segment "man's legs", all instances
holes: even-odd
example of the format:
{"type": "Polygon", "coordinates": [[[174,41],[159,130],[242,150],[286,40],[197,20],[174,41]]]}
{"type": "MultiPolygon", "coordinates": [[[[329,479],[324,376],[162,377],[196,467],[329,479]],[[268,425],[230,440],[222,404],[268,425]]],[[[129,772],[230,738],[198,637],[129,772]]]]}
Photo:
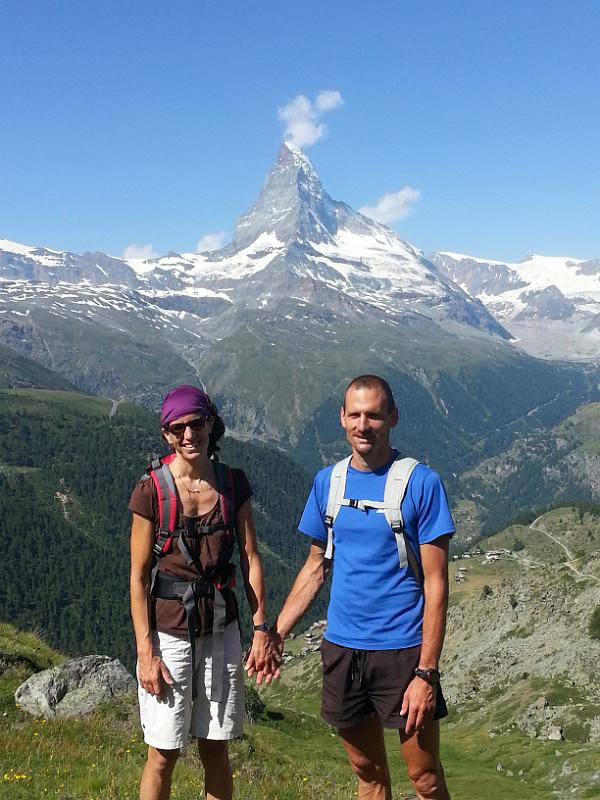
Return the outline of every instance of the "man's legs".
{"type": "Polygon", "coordinates": [[[413,784],[419,800],[450,800],[443,769],[439,756],[439,721],[433,720],[424,729],[407,737],[403,730],[399,730],[402,753],[406,763],[409,776],[413,784]]]}
{"type": "Polygon", "coordinates": [[[232,800],[232,774],[228,751],[228,740],[211,740],[203,738],[198,738],[198,749],[205,773],[205,788],[207,800],[232,800]]]}
{"type": "Polygon", "coordinates": [[[392,798],[389,774],[382,727],[377,717],[373,716],[364,722],[352,727],[339,729],[340,734],[352,768],[359,780],[357,797],[361,800],[388,800],[392,798]]]}
{"type": "Polygon", "coordinates": [[[168,750],[155,748],[151,746],[148,749],[148,758],[142,774],[139,792],[139,800],[168,800],[170,792],[172,774],[179,754],[179,749],[168,750]]]}

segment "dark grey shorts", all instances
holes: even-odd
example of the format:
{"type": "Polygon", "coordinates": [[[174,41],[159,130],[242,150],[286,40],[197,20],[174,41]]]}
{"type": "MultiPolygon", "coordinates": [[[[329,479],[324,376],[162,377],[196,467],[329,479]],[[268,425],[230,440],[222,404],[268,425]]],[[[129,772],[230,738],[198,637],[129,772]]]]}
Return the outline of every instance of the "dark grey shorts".
{"type": "MultiPolygon", "coordinates": [[[[354,650],[323,640],[321,650],[323,669],[323,682],[321,716],[325,722],[337,728],[345,728],[353,726],[376,714],[385,728],[404,729],[407,718],[400,715],[404,692],[414,675],[414,669],[418,666],[421,646],[392,650],[354,650]]],[[[435,720],[447,716],[447,708],[440,685],[436,692],[435,720]]]]}

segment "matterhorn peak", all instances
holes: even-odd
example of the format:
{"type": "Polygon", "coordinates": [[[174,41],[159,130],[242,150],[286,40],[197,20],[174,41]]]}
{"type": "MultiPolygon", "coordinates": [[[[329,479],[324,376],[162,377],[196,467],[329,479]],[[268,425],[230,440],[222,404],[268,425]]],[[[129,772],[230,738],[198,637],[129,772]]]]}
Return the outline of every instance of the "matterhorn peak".
{"type": "Polygon", "coordinates": [[[280,169],[289,169],[308,174],[312,174],[317,181],[319,180],[314,167],[308,156],[297,146],[289,142],[283,142],[280,146],[278,151],[276,164],[274,166],[280,169]]]}

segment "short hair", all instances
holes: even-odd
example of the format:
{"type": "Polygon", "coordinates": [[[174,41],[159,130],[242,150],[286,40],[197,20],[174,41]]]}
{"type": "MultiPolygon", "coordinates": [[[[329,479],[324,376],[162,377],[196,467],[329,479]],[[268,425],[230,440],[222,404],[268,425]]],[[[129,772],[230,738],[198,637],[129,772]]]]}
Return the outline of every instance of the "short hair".
{"type": "Polygon", "coordinates": [[[347,394],[350,389],[354,389],[379,387],[383,392],[386,398],[387,412],[390,413],[396,408],[395,402],[391,388],[387,381],[379,376],[371,374],[365,374],[352,379],[348,385],[344,394],[343,405],[345,409],[345,402],[347,394]]]}

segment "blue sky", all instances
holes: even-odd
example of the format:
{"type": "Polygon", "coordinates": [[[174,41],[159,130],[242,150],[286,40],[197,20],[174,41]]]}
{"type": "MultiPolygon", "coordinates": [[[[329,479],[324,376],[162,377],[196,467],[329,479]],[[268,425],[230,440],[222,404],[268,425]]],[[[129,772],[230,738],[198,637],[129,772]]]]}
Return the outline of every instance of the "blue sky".
{"type": "Polygon", "coordinates": [[[133,244],[159,254],[194,250],[202,237],[231,235],[237,217],[251,206],[277,153],[286,126],[277,109],[296,109],[295,132],[312,112],[314,126],[327,125],[320,139],[305,148],[330,194],[357,208],[374,207],[405,239],[424,250],[444,249],[515,261],[532,252],[585,258],[600,257],[600,59],[600,4],[595,0],[437,0],[319,1],[131,0],[21,2],[0,5],[0,236],[29,244],[79,251],[100,249],[118,256],[133,244]]]}

